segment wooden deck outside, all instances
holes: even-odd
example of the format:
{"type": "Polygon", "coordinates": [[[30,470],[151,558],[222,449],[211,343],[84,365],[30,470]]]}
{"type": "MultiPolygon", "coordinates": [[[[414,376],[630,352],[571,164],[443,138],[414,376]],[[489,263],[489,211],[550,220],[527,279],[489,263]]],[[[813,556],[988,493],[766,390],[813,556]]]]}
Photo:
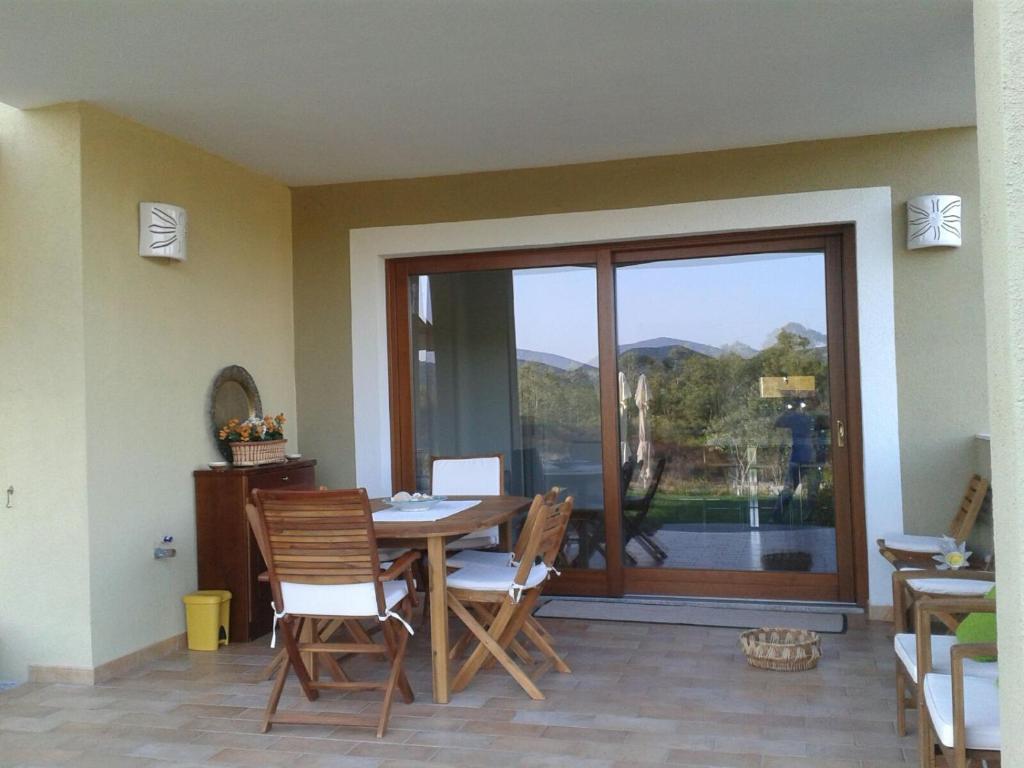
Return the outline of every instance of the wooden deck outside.
{"type": "MultiPolygon", "coordinates": [[[[418,700],[410,706],[396,701],[388,735],[380,742],[369,729],[277,725],[266,736],[256,732],[270,683],[253,681],[272,653],[266,641],[232,646],[215,653],[177,653],[148,664],[131,675],[93,687],[30,684],[0,694],[0,767],[68,765],[76,768],[186,765],[288,766],[292,768],[400,768],[452,766],[643,768],[650,766],[726,766],[740,768],[892,768],[916,765],[915,734],[900,739],[894,729],[893,653],[887,624],[855,625],[846,635],[824,635],[824,659],[817,670],[790,675],[749,669],[736,647],[737,630],[679,626],[552,620],[548,622],[575,673],[566,677],[549,672],[540,682],[548,700],[533,703],[500,668],[483,673],[447,706],[431,703],[427,637],[418,633],[412,642],[408,670],[418,700]]],[[[319,702],[307,703],[291,678],[281,707],[328,708],[352,712],[378,707],[372,696],[324,694],[319,702]]],[[[384,665],[366,661],[352,671],[381,674],[384,665]]]]}

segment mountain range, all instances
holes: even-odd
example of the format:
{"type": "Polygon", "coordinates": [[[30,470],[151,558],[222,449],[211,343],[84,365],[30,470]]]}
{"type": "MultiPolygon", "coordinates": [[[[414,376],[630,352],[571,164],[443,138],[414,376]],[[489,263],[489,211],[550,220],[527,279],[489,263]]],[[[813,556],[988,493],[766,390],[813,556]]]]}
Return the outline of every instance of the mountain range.
{"type": "MultiPolygon", "coordinates": [[[[692,341],[668,337],[657,337],[618,346],[620,354],[630,351],[646,355],[659,360],[666,358],[672,350],[680,347],[693,353],[715,358],[728,354],[736,354],[747,360],[762,351],[738,341],[717,347],[692,341]]],[[[555,354],[525,349],[517,349],[517,359],[522,362],[535,362],[565,371],[571,371],[581,368],[596,370],[598,363],[598,358],[583,362],[555,354]]],[[[765,348],[775,344],[780,333],[784,331],[807,339],[810,343],[811,348],[823,348],[827,341],[827,335],[796,322],[790,322],[770,333],[763,344],[765,348]]]]}

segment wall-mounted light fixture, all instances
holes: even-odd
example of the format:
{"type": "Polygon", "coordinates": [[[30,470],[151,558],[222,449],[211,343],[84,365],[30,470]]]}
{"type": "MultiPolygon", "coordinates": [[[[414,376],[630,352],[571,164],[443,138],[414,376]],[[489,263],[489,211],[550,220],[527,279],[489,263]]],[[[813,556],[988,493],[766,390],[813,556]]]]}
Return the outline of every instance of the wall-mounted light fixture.
{"type": "Polygon", "coordinates": [[[187,215],[185,209],[181,207],[164,203],[140,202],[139,207],[139,252],[140,256],[169,258],[181,261],[186,260],[187,215]]]}
{"type": "Polygon", "coordinates": [[[916,249],[932,247],[959,247],[962,243],[961,198],[953,195],[924,195],[907,200],[907,249],[916,249]]]}

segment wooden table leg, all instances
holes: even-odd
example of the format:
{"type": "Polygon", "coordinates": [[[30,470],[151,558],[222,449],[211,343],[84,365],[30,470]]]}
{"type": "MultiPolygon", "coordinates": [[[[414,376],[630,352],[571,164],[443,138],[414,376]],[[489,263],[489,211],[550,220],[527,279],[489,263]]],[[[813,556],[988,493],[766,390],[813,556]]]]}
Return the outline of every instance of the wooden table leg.
{"type": "Polygon", "coordinates": [[[434,536],[427,539],[428,552],[430,607],[431,643],[434,699],[436,703],[445,704],[449,702],[448,635],[448,611],[446,585],[446,565],[445,542],[444,537],[434,536]]]}

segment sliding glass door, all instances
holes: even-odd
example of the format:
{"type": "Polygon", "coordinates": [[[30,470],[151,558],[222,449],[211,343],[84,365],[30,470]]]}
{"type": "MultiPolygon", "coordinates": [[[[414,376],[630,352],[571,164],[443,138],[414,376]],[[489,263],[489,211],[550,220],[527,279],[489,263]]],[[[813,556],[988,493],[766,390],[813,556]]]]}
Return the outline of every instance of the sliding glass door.
{"type": "Polygon", "coordinates": [[[643,593],[855,600],[863,558],[855,455],[847,447],[858,428],[849,418],[850,348],[852,249],[847,232],[831,229],[521,253],[466,255],[397,260],[388,264],[395,489],[428,490],[429,457],[503,453],[509,493],[530,496],[556,485],[575,497],[575,513],[562,555],[563,574],[555,590],[584,594],[643,593]]]}

